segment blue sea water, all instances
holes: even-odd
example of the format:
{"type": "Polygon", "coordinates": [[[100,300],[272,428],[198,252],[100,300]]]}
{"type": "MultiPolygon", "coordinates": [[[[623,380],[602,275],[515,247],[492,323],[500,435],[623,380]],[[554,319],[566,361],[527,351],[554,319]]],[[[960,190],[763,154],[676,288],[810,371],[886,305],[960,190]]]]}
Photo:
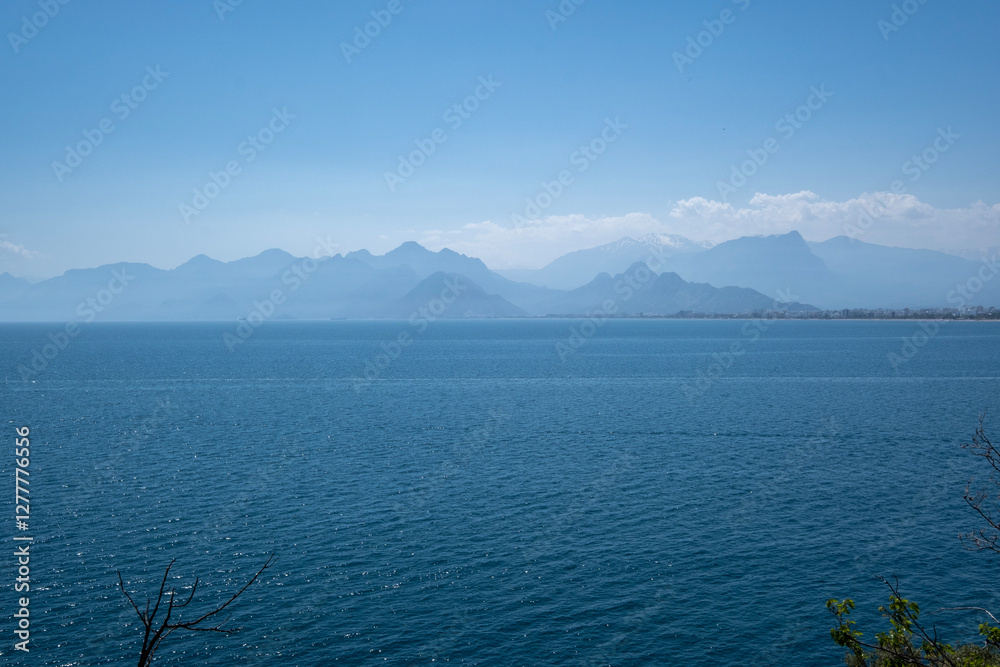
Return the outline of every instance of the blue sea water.
{"type": "MultiPolygon", "coordinates": [[[[41,351],[61,325],[0,325],[0,413],[7,442],[0,471],[12,488],[14,427],[31,428],[31,653],[14,652],[14,493],[4,494],[0,662],[12,665],[134,664],[141,639],[137,616],[117,588],[117,570],[140,602],[155,591],[167,562],[176,558],[170,582],[183,592],[200,576],[193,613],[228,598],[274,552],[279,560],[231,607],[234,635],[174,633],[162,646],[157,665],[837,665],[843,653],[830,641],[826,598],[854,597],[860,626],[873,636],[887,591],[874,575],[898,575],[903,592],[926,610],[965,605],[1000,608],[996,557],[964,550],[956,535],[980,525],[961,497],[970,476],[985,481],[984,465],[963,449],[982,411],[989,411],[987,428],[1000,435],[1000,324],[944,323],[930,335],[916,322],[772,322],[760,329],[741,321],[613,321],[593,330],[579,320],[435,322],[423,332],[404,322],[268,323],[231,351],[222,340],[227,324],[94,324],[31,370],[33,351],[41,351]],[[412,344],[395,349],[399,333],[411,334],[412,344]]],[[[929,617],[948,638],[973,639],[980,618],[971,612],[940,612],[929,617]]]]}

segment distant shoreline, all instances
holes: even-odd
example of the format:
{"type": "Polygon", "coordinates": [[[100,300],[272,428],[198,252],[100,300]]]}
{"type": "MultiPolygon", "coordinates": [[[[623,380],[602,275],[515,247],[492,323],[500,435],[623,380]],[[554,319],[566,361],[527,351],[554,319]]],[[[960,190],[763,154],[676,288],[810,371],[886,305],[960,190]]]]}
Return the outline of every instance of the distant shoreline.
{"type": "MultiPolygon", "coordinates": [[[[789,317],[770,317],[766,315],[722,315],[720,316],[689,317],[667,316],[628,316],[610,317],[606,319],[621,320],[689,320],[693,321],[714,320],[757,320],[762,319],[786,321],[815,321],[838,322],[915,322],[928,321],[951,322],[1000,322],[1000,317],[983,317],[979,318],[949,317],[877,318],[789,317]]],[[[533,318],[501,318],[505,319],[579,319],[588,320],[593,318],[586,316],[544,316],[533,318]]],[[[502,319],[500,318],[468,318],[472,319],[502,319]]]]}

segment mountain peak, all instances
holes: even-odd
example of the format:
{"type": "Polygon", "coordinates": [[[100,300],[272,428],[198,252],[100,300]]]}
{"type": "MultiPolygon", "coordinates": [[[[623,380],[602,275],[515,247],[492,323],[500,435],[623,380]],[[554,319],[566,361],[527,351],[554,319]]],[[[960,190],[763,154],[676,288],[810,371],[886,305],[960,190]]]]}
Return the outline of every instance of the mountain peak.
{"type": "Polygon", "coordinates": [[[599,249],[606,253],[613,253],[624,248],[629,248],[641,245],[641,242],[629,237],[624,237],[619,240],[599,247],[599,249]]]}
{"type": "Polygon", "coordinates": [[[666,248],[682,252],[694,252],[707,249],[713,247],[714,243],[706,241],[694,241],[686,237],[677,234],[657,233],[652,233],[642,236],[638,242],[646,246],[651,246],[663,249],[666,248]]]}
{"type": "Polygon", "coordinates": [[[430,252],[425,247],[414,241],[406,241],[395,249],[385,254],[389,255],[397,253],[430,252]]]}
{"type": "Polygon", "coordinates": [[[263,251],[253,258],[256,259],[274,259],[279,260],[294,259],[291,254],[283,250],[276,248],[272,248],[263,251]]]}
{"type": "Polygon", "coordinates": [[[498,295],[490,293],[464,275],[443,271],[436,271],[424,279],[401,300],[402,307],[401,315],[429,311],[436,317],[450,318],[471,317],[517,317],[527,314],[524,310],[498,295]],[[438,312],[434,312],[434,304],[437,304],[438,312]]]}
{"type": "Polygon", "coordinates": [[[193,257],[186,262],[178,266],[176,270],[184,267],[189,268],[211,267],[223,264],[223,263],[204,254],[200,254],[193,257]]]}
{"type": "MultiPolygon", "coordinates": [[[[742,237],[742,239],[734,239],[735,243],[744,239],[755,239],[759,242],[763,242],[767,244],[778,244],[784,247],[803,247],[809,245],[797,230],[793,230],[782,234],[765,234],[753,236],[742,237]]],[[[729,241],[728,244],[734,241],[729,241]]]]}

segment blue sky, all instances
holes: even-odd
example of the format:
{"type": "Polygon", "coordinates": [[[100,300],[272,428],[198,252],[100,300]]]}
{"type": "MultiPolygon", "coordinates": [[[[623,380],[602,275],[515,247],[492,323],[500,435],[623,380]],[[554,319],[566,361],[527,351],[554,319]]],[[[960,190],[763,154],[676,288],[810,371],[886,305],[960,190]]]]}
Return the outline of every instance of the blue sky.
{"type": "Polygon", "coordinates": [[[955,3],[913,0],[893,18],[894,3],[875,0],[764,3],[760,0],[673,2],[587,0],[563,17],[558,0],[505,2],[401,0],[392,15],[389,0],[272,2],[246,0],[221,12],[232,0],[145,1],[8,0],[0,11],[0,82],[4,90],[0,203],[0,270],[35,277],[121,260],[144,261],[169,269],[202,252],[227,261],[275,247],[306,255],[319,237],[333,239],[343,251],[364,247],[383,252],[408,239],[481,255],[493,266],[534,266],[572,249],[654,230],[713,240],[799,228],[809,240],[841,234],[873,194],[903,183],[862,240],[911,247],[970,248],[998,244],[1000,137],[997,122],[1000,5],[984,0],[955,3]],[[444,139],[411,175],[390,187],[385,176],[439,128],[444,139]],[[181,208],[231,163],[235,173],[198,214],[185,216],[181,208]],[[777,147],[734,192],[719,189],[771,137],[777,147]],[[814,87],[831,92],[789,136],[775,124],[807,102],[814,87]],[[103,120],[115,126],[72,171],[65,171],[67,147],[90,141],[103,120]],[[367,45],[345,57],[342,46],[373,20],[372,11],[392,18],[367,45]],[[608,119],[624,127],[600,155],[582,159],[577,150],[600,137],[608,119]],[[444,112],[476,92],[482,97],[458,127],[444,112]],[[926,171],[909,162],[951,129],[926,171]],[[678,68],[677,58],[701,32],[702,52],[678,68]],[[541,193],[566,170],[571,178],[551,202],[541,193]],[[240,144],[261,131],[273,141],[257,151],[240,144]],[[35,32],[24,24],[47,6],[50,14],[35,32]],[[131,108],[119,100],[146,80],[131,108]],[[528,199],[547,204],[531,214],[528,199]],[[500,84],[487,92],[480,78],[500,84]]]}

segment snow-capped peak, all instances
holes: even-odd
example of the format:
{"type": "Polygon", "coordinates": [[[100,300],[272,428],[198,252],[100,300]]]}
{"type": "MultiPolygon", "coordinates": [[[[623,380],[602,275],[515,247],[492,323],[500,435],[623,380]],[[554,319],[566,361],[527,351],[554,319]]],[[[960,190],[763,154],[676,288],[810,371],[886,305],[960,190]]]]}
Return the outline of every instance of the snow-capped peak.
{"type": "Polygon", "coordinates": [[[640,243],[646,246],[651,246],[659,248],[667,248],[681,252],[695,252],[711,248],[714,244],[708,241],[693,241],[683,236],[674,234],[656,233],[652,233],[644,236],[639,239],[640,243]]]}

